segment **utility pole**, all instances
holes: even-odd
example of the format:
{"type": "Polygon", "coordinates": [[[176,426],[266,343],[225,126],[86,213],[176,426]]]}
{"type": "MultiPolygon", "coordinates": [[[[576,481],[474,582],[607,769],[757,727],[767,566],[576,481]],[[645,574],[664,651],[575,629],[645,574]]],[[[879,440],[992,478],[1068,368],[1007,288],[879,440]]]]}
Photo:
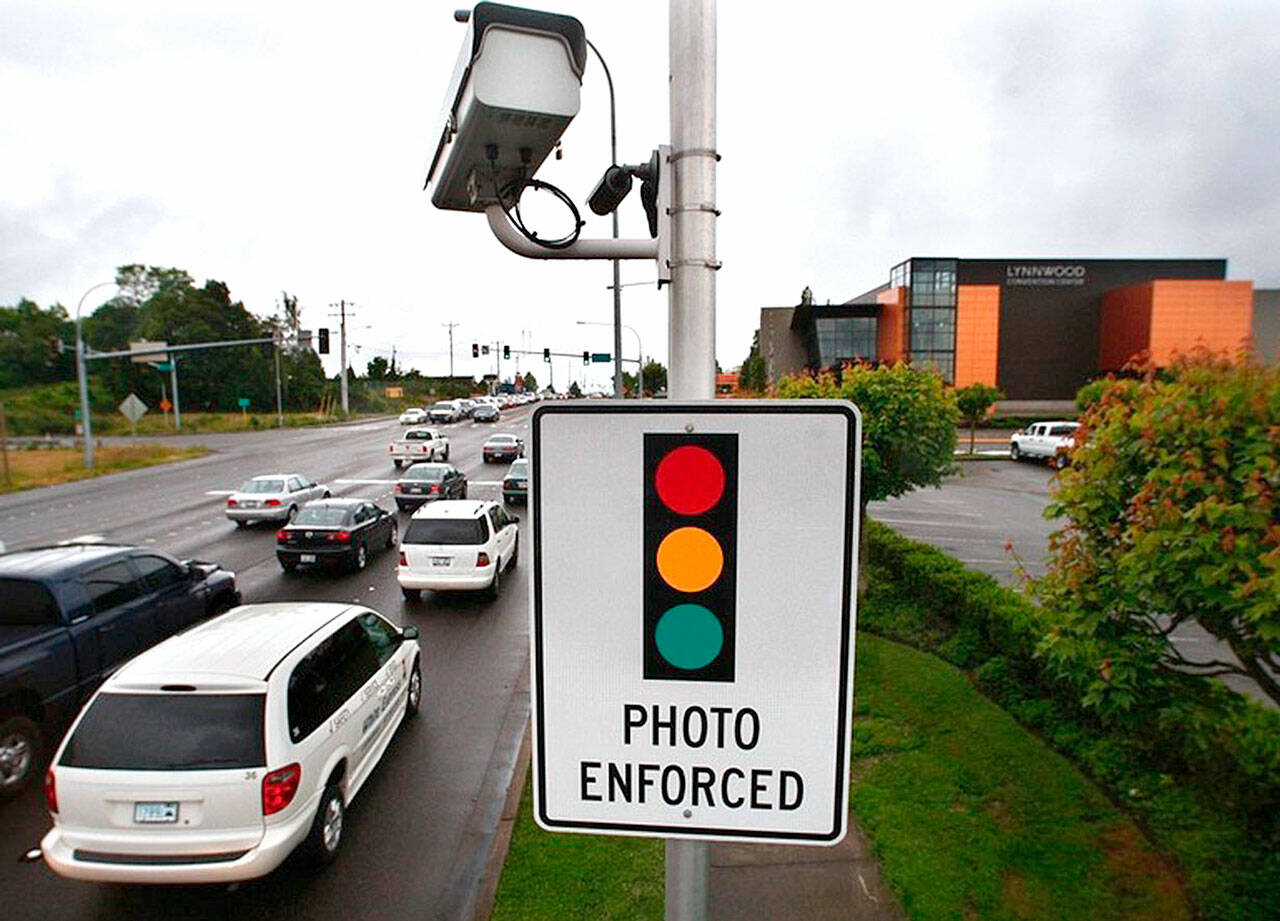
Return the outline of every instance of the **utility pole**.
{"type": "Polygon", "coordinates": [[[450,360],[449,369],[449,375],[452,380],[454,374],[453,329],[462,324],[451,322],[440,324],[448,329],[449,341],[449,356],[450,360]]]}
{"type": "Polygon", "coordinates": [[[278,427],[283,427],[282,404],[281,363],[281,347],[278,341],[275,345],[275,377],[277,408],[277,417],[278,427]]]}
{"type": "MultiPolygon", "coordinates": [[[[671,162],[662,166],[673,169],[671,284],[669,290],[669,395],[672,400],[706,400],[714,397],[715,339],[716,207],[716,0],[669,0],[669,21],[671,162]]],[[[709,913],[709,847],[707,842],[668,838],[665,843],[665,921],[706,921],[709,913]]]]}
{"type": "Polygon", "coordinates": [[[181,430],[181,414],[177,371],[178,357],[174,352],[169,353],[170,361],[171,387],[173,398],[173,408],[175,424],[175,430],[181,430]]]}
{"type": "Polygon", "coordinates": [[[340,396],[343,414],[349,414],[349,401],[347,373],[347,345],[345,332],[347,313],[345,300],[340,300],[339,306],[340,330],[340,396]]]}

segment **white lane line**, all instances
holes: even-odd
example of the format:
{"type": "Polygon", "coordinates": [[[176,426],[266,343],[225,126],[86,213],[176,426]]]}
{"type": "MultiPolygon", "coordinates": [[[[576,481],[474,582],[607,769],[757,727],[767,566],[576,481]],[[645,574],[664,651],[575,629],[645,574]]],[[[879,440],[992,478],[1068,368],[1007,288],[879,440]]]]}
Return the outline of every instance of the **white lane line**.
{"type": "Polygon", "coordinates": [[[204,493],[207,496],[214,496],[219,497],[232,495],[235,490],[209,490],[204,493]]]}
{"type": "Polygon", "coordinates": [[[503,481],[491,481],[469,480],[467,485],[474,486],[501,486],[503,481]]]}
{"type": "Polygon", "coordinates": [[[331,481],[337,485],[392,485],[400,481],[394,479],[354,479],[342,478],[331,481]]]}
{"type": "Polygon", "coordinates": [[[875,521],[886,524],[896,524],[923,527],[955,527],[984,529],[994,529],[1001,526],[995,525],[983,525],[966,522],[946,521],[938,521],[923,519],[912,519],[881,517],[877,515],[871,515],[875,521]]]}
{"type": "Polygon", "coordinates": [[[62,544],[99,543],[104,542],[106,538],[101,534],[84,534],[69,538],[58,542],[62,544]]]}

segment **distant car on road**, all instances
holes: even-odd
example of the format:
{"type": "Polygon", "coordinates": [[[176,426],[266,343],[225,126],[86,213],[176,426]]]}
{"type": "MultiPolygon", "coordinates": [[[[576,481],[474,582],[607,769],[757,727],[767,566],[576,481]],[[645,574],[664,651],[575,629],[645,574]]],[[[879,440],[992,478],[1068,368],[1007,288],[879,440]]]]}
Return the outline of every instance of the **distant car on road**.
{"type": "Polygon", "coordinates": [[[473,411],[472,417],[474,422],[497,422],[500,418],[500,411],[495,405],[486,402],[478,404],[473,411]]]}
{"type": "Polygon", "coordinates": [[[461,417],[461,411],[456,401],[440,401],[428,409],[429,420],[436,424],[457,422],[461,417]]]}
{"type": "Polygon", "coordinates": [[[304,503],[313,499],[326,498],[331,494],[327,488],[298,473],[260,475],[249,480],[225,500],[225,515],[239,527],[258,521],[290,521],[304,503]]]}
{"type": "Polygon", "coordinates": [[[456,500],[429,504],[415,512],[406,528],[401,544],[397,578],[406,599],[417,599],[423,589],[438,591],[487,591],[495,599],[500,591],[502,571],[516,564],[519,549],[518,518],[508,515],[501,505],[493,501],[456,500]]]}
{"type": "Polygon", "coordinates": [[[57,738],[81,704],[104,677],[138,652],[203,618],[240,604],[234,574],[213,563],[177,560],[156,550],[102,543],[65,545],[12,552],[0,557],[0,798],[20,792],[37,770],[46,738],[57,738]]]}
{"type": "Polygon", "coordinates": [[[504,502],[510,504],[517,502],[523,503],[527,502],[528,493],[529,465],[528,459],[521,458],[512,463],[502,483],[502,491],[504,502]]]}
{"type": "Polygon", "coordinates": [[[524,456],[525,449],[523,440],[512,434],[503,433],[490,436],[484,443],[482,447],[483,462],[495,462],[513,460],[524,456]]]}
{"type": "Polygon", "coordinates": [[[439,431],[433,428],[413,427],[403,432],[398,439],[389,445],[388,450],[396,469],[400,469],[404,464],[422,461],[448,460],[450,451],[449,439],[439,431]]]}
{"type": "Polygon", "coordinates": [[[427,410],[423,408],[408,408],[401,413],[398,419],[400,425],[418,425],[429,421],[428,417],[427,410]]]}
{"type": "Polygon", "coordinates": [[[1079,423],[1072,421],[1050,421],[1030,424],[1026,429],[1014,433],[1010,440],[1010,458],[1015,461],[1025,458],[1044,459],[1057,470],[1067,466],[1079,423]]]}
{"type": "Polygon", "coordinates": [[[104,882],[162,884],[235,882],[267,875],[299,847],[310,864],[327,864],[340,850],[345,812],[383,756],[398,726],[420,710],[422,685],[416,627],[399,628],[367,607],[335,603],[288,602],[243,606],[162,643],[125,665],[105,682],[75,721],[45,777],[45,796],[54,825],[40,845],[48,866],[63,877],[104,882]]]}
{"type": "Polygon", "coordinates": [[[461,418],[471,418],[476,405],[474,400],[467,398],[463,398],[453,401],[458,405],[461,418]]]}
{"type": "Polygon", "coordinates": [[[453,465],[445,463],[418,463],[407,468],[393,488],[396,504],[400,510],[416,508],[428,500],[447,499],[465,499],[467,495],[467,477],[453,465]]]}
{"type": "Polygon", "coordinates": [[[302,509],[292,523],[277,532],[277,558],[284,572],[293,572],[300,565],[330,566],[343,565],[352,570],[362,570],[374,552],[381,548],[393,548],[397,540],[397,523],[392,514],[369,500],[356,498],[338,498],[312,502],[302,509]]]}

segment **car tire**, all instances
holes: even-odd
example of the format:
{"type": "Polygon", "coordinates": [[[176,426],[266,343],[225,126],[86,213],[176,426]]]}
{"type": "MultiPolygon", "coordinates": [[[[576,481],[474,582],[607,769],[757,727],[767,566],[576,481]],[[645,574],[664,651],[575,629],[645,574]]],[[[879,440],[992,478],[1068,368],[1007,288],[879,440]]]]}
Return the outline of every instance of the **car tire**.
{"type": "Polygon", "coordinates": [[[351,566],[354,571],[361,571],[366,567],[368,560],[368,550],[365,542],[361,541],[356,546],[353,551],[351,566]]]}
{"type": "Polygon", "coordinates": [[[27,788],[39,771],[43,749],[43,740],[40,728],[34,721],[24,715],[14,714],[0,717],[0,801],[11,799],[27,788]]]}
{"type": "Polygon", "coordinates": [[[450,447],[446,446],[443,457],[443,459],[446,463],[449,459],[450,455],[450,447]]]}
{"type": "Polygon", "coordinates": [[[397,502],[397,507],[400,512],[404,512],[407,508],[406,504],[401,502],[397,502]]]}
{"type": "Polygon", "coordinates": [[[345,804],[337,787],[333,784],[326,786],[320,798],[318,809],[306,841],[306,849],[311,863],[316,867],[321,867],[329,863],[336,857],[341,845],[343,826],[345,822],[345,804]]]}
{"type": "Polygon", "coordinates": [[[422,688],[420,661],[416,656],[409,676],[405,712],[405,720],[413,717],[420,711],[422,688]]]}
{"type": "Polygon", "coordinates": [[[1019,447],[1016,443],[1011,443],[1010,450],[1010,459],[1015,462],[1020,461],[1023,455],[1019,447]]]}
{"type": "Polygon", "coordinates": [[[393,460],[394,468],[399,471],[402,467],[402,461],[398,460],[393,460]]]}
{"type": "Polygon", "coordinates": [[[488,597],[492,600],[496,600],[499,596],[501,588],[501,582],[502,562],[499,558],[495,564],[494,576],[488,589],[488,597]]]}
{"type": "Polygon", "coordinates": [[[322,498],[327,500],[331,498],[331,494],[329,490],[324,490],[322,498]]]}
{"type": "Polygon", "coordinates": [[[242,529],[247,527],[248,522],[241,520],[236,520],[234,523],[237,529],[242,529]]]}
{"type": "Polygon", "coordinates": [[[519,537],[518,533],[515,542],[513,546],[512,555],[509,562],[508,567],[511,568],[516,566],[518,560],[519,548],[519,537]]]}
{"type": "Polygon", "coordinates": [[[1055,470],[1062,470],[1069,466],[1069,458],[1067,454],[1063,452],[1058,452],[1049,460],[1049,466],[1055,470]]]}
{"type": "Polygon", "coordinates": [[[388,550],[396,547],[398,540],[398,525],[393,521],[388,533],[388,537],[385,546],[388,550]]]}
{"type": "Polygon", "coordinates": [[[421,590],[408,588],[402,586],[401,589],[402,594],[405,600],[410,601],[418,601],[421,597],[421,590]]]}
{"type": "Polygon", "coordinates": [[[286,523],[292,523],[298,514],[298,507],[295,505],[291,505],[288,510],[286,523]]]}
{"type": "Polygon", "coordinates": [[[290,561],[280,561],[281,570],[286,574],[290,574],[295,573],[298,567],[298,563],[290,561]]]}

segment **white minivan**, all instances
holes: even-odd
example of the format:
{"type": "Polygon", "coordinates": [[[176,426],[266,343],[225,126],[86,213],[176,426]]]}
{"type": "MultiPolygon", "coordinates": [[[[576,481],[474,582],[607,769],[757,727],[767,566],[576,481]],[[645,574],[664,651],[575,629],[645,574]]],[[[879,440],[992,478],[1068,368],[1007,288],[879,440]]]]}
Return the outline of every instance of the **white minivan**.
{"type": "Polygon", "coordinates": [[[45,795],[55,825],[41,843],[44,859],[54,871],[69,878],[122,883],[223,883],[260,877],[272,871],[301,845],[316,864],[335,857],[341,841],[345,811],[381,757],[401,720],[418,712],[422,689],[416,627],[399,628],[367,607],[335,603],[288,602],[242,606],[161,643],[124,665],[95,693],[69,729],[46,774],[45,795]]]}
{"type": "Polygon", "coordinates": [[[423,589],[438,591],[464,591],[487,590],[492,598],[499,594],[503,571],[516,564],[519,550],[518,518],[509,514],[496,501],[442,500],[424,506],[414,513],[401,538],[397,578],[406,599],[418,599],[423,589]]]}

